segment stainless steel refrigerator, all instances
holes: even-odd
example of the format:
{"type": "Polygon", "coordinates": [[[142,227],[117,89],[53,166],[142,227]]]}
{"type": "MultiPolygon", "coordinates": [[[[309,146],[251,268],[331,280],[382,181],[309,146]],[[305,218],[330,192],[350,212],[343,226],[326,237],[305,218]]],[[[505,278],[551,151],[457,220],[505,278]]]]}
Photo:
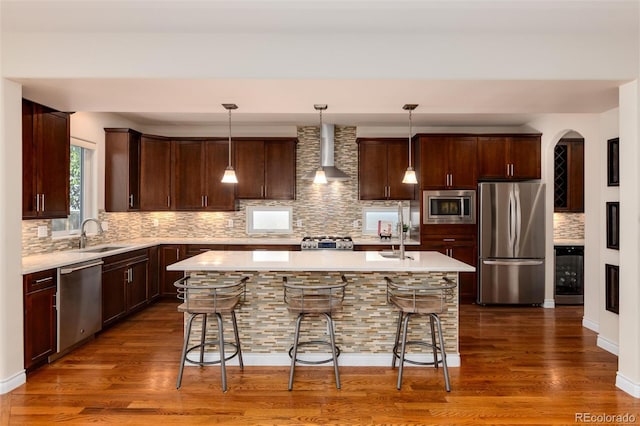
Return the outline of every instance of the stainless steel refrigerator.
{"type": "Polygon", "coordinates": [[[501,182],[499,183],[482,183],[478,185],[479,211],[479,245],[478,304],[542,304],[544,300],[545,222],[545,185],[540,183],[524,182],[501,182]]]}

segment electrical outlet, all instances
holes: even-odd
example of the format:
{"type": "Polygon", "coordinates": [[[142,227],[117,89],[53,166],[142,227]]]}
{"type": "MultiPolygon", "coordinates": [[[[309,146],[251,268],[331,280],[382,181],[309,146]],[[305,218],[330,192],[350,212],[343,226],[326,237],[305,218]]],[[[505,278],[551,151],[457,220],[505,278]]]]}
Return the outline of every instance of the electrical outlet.
{"type": "Polygon", "coordinates": [[[296,225],[299,229],[300,228],[303,226],[303,221],[302,219],[298,219],[296,223],[296,225]]]}
{"type": "Polygon", "coordinates": [[[37,237],[42,238],[47,237],[48,235],[48,230],[47,226],[38,226],[37,229],[37,237]]]}
{"type": "Polygon", "coordinates": [[[157,219],[153,219],[153,225],[154,227],[158,227],[159,225],[159,220],[156,218],[157,219]]]}
{"type": "Polygon", "coordinates": [[[227,227],[229,228],[233,228],[234,226],[234,220],[232,219],[228,219],[227,222],[227,227]]]}
{"type": "Polygon", "coordinates": [[[357,220],[354,220],[352,224],[353,228],[358,228],[359,226],[359,220],[355,219],[357,220]]]}
{"type": "Polygon", "coordinates": [[[108,221],[102,221],[101,224],[103,231],[107,231],[109,229],[109,225],[108,221]]]}

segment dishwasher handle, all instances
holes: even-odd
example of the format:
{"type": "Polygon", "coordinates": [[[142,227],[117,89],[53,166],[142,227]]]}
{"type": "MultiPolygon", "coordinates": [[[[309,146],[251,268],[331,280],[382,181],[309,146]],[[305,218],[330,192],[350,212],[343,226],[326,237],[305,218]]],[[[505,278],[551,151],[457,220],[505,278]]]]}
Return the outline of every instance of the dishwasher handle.
{"type": "Polygon", "coordinates": [[[81,270],[88,268],[102,265],[104,263],[102,260],[95,262],[78,266],[73,266],[66,268],[61,268],[60,270],[60,274],[63,275],[72,273],[81,270]]]}

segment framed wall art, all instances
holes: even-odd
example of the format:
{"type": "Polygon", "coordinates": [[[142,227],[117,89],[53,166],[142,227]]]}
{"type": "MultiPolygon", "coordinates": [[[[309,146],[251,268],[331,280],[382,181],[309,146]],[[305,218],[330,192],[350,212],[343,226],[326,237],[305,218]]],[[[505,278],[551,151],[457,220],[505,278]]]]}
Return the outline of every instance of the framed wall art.
{"type": "Polygon", "coordinates": [[[606,238],[607,248],[619,250],[619,202],[606,202],[606,238]]]}
{"type": "Polygon", "coordinates": [[[619,138],[614,138],[607,141],[607,186],[619,186],[619,138]]]}
{"type": "Polygon", "coordinates": [[[605,264],[605,298],[606,310],[614,313],[619,314],[619,266],[615,265],[605,264]]]}

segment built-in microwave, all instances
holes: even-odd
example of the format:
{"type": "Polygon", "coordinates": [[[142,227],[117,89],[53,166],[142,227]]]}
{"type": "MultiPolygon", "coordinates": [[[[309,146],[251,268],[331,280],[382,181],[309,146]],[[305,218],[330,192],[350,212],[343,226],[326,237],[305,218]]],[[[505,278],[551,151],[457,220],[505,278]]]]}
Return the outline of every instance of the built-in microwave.
{"type": "Polygon", "coordinates": [[[475,212],[476,206],[476,190],[440,190],[438,191],[423,191],[423,224],[476,224],[476,216],[475,212]]]}

